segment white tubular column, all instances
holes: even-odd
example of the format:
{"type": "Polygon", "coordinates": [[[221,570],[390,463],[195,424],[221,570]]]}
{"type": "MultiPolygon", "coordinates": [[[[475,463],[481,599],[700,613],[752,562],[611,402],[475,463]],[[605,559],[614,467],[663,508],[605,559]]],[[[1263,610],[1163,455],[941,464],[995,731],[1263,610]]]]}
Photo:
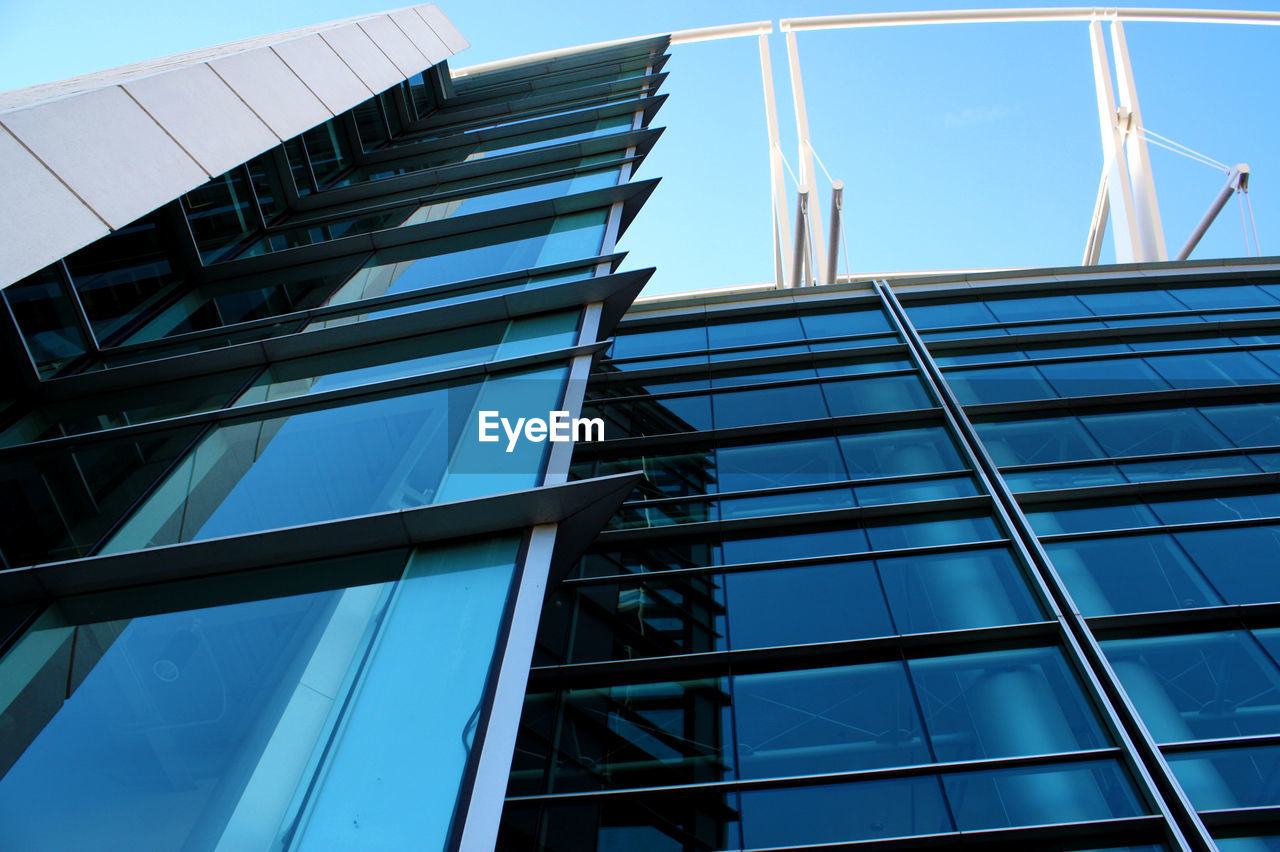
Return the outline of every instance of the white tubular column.
{"type": "Polygon", "coordinates": [[[1119,20],[1113,20],[1110,26],[1117,81],[1119,106],[1128,118],[1128,132],[1123,141],[1130,175],[1139,242],[1142,248],[1141,261],[1163,261],[1168,259],[1153,177],[1134,80],[1122,24],[1119,20]]]}
{"type": "MultiPolygon", "coordinates": [[[[799,140],[799,168],[798,183],[807,188],[817,187],[814,171],[814,157],[810,137],[800,65],[794,32],[788,31],[786,37],[792,93],[795,109],[797,133],[799,140]]],[[[820,210],[817,205],[811,205],[805,223],[817,267],[811,271],[816,281],[825,281],[825,274],[821,266],[825,261],[824,243],[820,210]]]]}
{"type": "Polygon", "coordinates": [[[1138,231],[1129,177],[1123,150],[1123,139],[1117,120],[1116,105],[1112,89],[1109,63],[1100,22],[1094,20],[1089,23],[1089,29],[1104,161],[1112,164],[1107,176],[1109,205],[1114,223],[1114,237],[1116,261],[1120,263],[1134,262],[1144,259],[1138,231]]]}
{"type": "Polygon", "coordinates": [[[1109,214],[1108,179],[1110,164],[1106,162],[1102,171],[1083,259],[1081,265],[1086,266],[1098,265],[1099,261],[1103,238],[1109,214]]]}
{"type": "Polygon", "coordinates": [[[835,283],[838,269],[838,247],[840,243],[841,229],[844,223],[842,213],[844,183],[839,180],[834,180],[832,186],[832,193],[830,213],[830,228],[827,261],[823,283],[830,284],[835,283]]]}
{"type": "Polygon", "coordinates": [[[771,199],[771,214],[773,225],[774,260],[775,270],[775,286],[780,289],[788,286],[785,277],[786,259],[792,254],[790,234],[787,225],[786,196],[771,59],[768,43],[768,35],[763,33],[758,36],[769,148],[771,199]]]}

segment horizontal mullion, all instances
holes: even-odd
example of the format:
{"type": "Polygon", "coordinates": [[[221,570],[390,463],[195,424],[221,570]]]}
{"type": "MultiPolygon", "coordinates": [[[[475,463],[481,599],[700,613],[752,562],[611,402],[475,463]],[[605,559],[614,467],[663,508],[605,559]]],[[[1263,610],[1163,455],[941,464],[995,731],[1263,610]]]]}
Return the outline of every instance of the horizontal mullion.
{"type": "Polygon", "coordinates": [[[591,577],[570,578],[561,582],[566,587],[600,585],[614,585],[640,584],[647,581],[696,576],[705,574],[728,573],[784,569],[842,562],[861,562],[964,552],[1009,546],[1010,538],[998,538],[971,542],[890,549],[817,557],[803,557],[792,559],[750,563],[735,563],[719,566],[699,566],[668,570],[639,572],[591,577]]]}
{"type": "Polygon", "coordinates": [[[1173,461],[1187,459],[1224,457],[1266,452],[1280,452],[1280,446],[1270,445],[1262,445],[1254,447],[1237,447],[1208,450],[1199,450],[1127,456],[1104,457],[1060,462],[1051,462],[1006,466],[1000,468],[1001,474],[1043,471],[1081,467],[1099,467],[1111,464],[1128,464],[1158,461],[1173,461]]]}
{"type": "MultiPolygon", "coordinates": [[[[808,384],[838,382],[861,377],[886,377],[918,374],[914,368],[900,368],[881,372],[855,373],[840,375],[805,377],[791,379],[759,382],[748,384],[706,388],[655,394],[642,394],[626,396],[586,399],[587,403],[607,404],[641,402],[662,402],[663,400],[703,395],[714,395],[766,388],[787,387],[808,384]]],[[[769,360],[768,364],[775,365],[781,362],[782,358],[769,360]]],[[[795,353],[799,356],[806,358],[811,357],[812,353],[795,353]]]]}
{"type": "Polygon", "coordinates": [[[1015,494],[1018,504],[1025,507],[1060,502],[1129,497],[1163,496],[1185,492],[1203,492],[1210,485],[1214,491],[1226,489],[1280,485],[1280,471],[1173,479],[1134,483],[1122,483],[1085,487],[1023,492],[1015,494]]]}
{"type": "Polygon", "coordinates": [[[1037,536],[1042,543],[1050,543],[1099,538],[1123,537],[1156,533],[1163,534],[1172,534],[1210,530],[1280,524],[1280,517],[1257,518],[1175,524],[1158,524],[1150,526],[1078,532],[1046,534],[1037,536]]]}
{"type": "Polygon", "coordinates": [[[581,453],[590,458],[619,454],[633,455],[638,451],[669,449],[685,445],[702,446],[710,442],[810,432],[829,434],[831,428],[855,428],[894,424],[940,425],[941,408],[930,408],[861,414],[745,426],[727,427],[621,438],[575,445],[575,458],[581,453]]]}
{"type": "Polygon", "coordinates": [[[989,509],[993,506],[990,494],[893,504],[815,511],[784,515],[697,522],[657,527],[603,531],[597,536],[596,543],[604,548],[631,542],[659,538],[719,535],[758,530],[772,530],[834,522],[851,522],[888,517],[904,518],[925,514],[989,509]]]}
{"type": "MultiPolygon", "coordinates": [[[[923,336],[946,332],[967,331],[992,329],[1033,328],[1055,323],[1096,322],[1139,320],[1149,318],[1213,315],[1236,313],[1244,311],[1274,311],[1280,320],[1280,305],[1264,305],[1246,307],[1190,309],[1169,311],[1078,316],[1046,319],[980,323],[957,326],[947,326],[916,330],[923,336]]],[[[1084,332],[1099,332],[1110,329],[1079,329],[1084,332]]],[[[932,345],[934,338],[924,338],[927,345],[932,345]]],[[[910,303],[904,305],[910,316],[910,303]]],[[[1003,335],[1007,340],[1018,335],[1003,335]]],[[[1120,327],[1116,330],[1123,331],[1131,327],[1120,327]]],[[[1202,329],[1206,324],[1202,321],[1198,324],[1202,329]]],[[[1169,325],[1162,328],[1174,328],[1178,326],[1169,325]]]]}
{"type": "Polygon", "coordinates": [[[1211,345],[1193,348],[1183,348],[1056,356],[1041,358],[1031,358],[1013,361],[977,362],[970,364],[940,366],[941,370],[946,373],[972,369],[996,369],[1012,367],[1062,364],[1088,362],[1141,359],[1175,355],[1200,355],[1221,352],[1247,352],[1255,350],[1269,350],[1280,349],[1280,344],[1232,344],[1211,345]]]}
{"type": "Polygon", "coordinates": [[[1100,639],[1131,639],[1151,636],[1182,635],[1244,629],[1268,629],[1280,626],[1280,601],[1267,603],[1231,604],[1184,609],[1092,616],[1085,619],[1091,630],[1100,639]]]}
{"type": "Polygon", "coordinates": [[[795,486],[779,486],[741,491],[714,492],[705,494],[625,501],[622,508],[658,508],[669,505],[706,502],[722,499],[746,499],[796,493],[803,493],[834,488],[906,483],[935,480],[955,476],[972,475],[973,471],[968,469],[957,469],[914,474],[907,474],[877,478],[834,480],[829,482],[811,483],[795,486]]]}
{"type": "Polygon", "coordinates": [[[1183,389],[1178,388],[1091,396],[1057,397],[1010,402],[969,404],[964,406],[966,413],[976,419],[1001,415],[1020,415],[1025,418],[1033,418],[1042,413],[1046,416],[1058,416],[1065,414],[1099,413],[1112,410],[1142,410],[1189,404],[1209,403],[1219,400],[1229,401],[1246,398],[1252,401],[1280,400],[1280,382],[1270,383],[1183,389]]]}
{"type": "Polygon", "coordinates": [[[609,799],[639,795],[694,793],[726,793],[777,788],[786,788],[889,779],[942,775],[1086,762],[1121,757],[1121,749],[1112,747],[1054,754],[1022,756],[881,768],[849,772],[697,783],[636,788],[623,788],[507,797],[506,803],[537,803],[550,804],[567,801],[609,799]]]}

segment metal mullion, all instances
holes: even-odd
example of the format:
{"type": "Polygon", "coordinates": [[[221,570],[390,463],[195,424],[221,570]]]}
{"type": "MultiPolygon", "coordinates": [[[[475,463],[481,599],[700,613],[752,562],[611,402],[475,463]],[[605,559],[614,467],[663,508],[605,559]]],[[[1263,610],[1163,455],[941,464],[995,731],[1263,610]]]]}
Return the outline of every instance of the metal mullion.
{"type": "Polygon", "coordinates": [[[803,493],[840,487],[852,488],[859,486],[904,483],[929,481],[956,476],[973,475],[970,469],[957,469],[916,474],[910,474],[854,480],[850,479],[793,486],[779,486],[741,491],[722,492],[631,501],[625,502],[622,508],[650,508],[683,503],[712,501],[722,499],[744,499],[782,494],[803,493]]]}
{"type": "Polygon", "coordinates": [[[1262,630],[1280,627],[1280,603],[1210,605],[1186,609],[1162,610],[1086,617],[1086,621],[1095,634],[1108,639],[1120,639],[1216,632],[1226,630],[1262,630]]]}
{"type": "Polygon", "coordinates": [[[1245,344],[1213,345],[1189,348],[1098,353],[1031,358],[1013,361],[976,362],[969,364],[939,366],[944,373],[970,369],[988,369],[1018,366],[1031,366],[1128,359],[1142,359],[1175,355],[1198,355],[1219,352],[1243,352],[1250,353],[1255,350],[1271,350],[1280,349],[1280,344],[1245,344]]]}
{"type": "Polygon", "coordinates": [[[1074,488],[1016,492],[1014,497],[1022,507],[1086,500],[1136,497],[1143,498],[1152,497],[1158,500],[1161,496],[1190,491],[1202,491],[1210,487],[1215,491],[1221,490],[1244,489],[1280,484],[1280,472],[1260,472],[1256,473],[1221,475],[1111,484],[1074,488]]]}
{"type": "Polygon", "coordinates": [[[1215,322],[1202,321],[1174,324],[1161,324],[1145,326],[1118,326],[1088,329],[1054,330],[1037,333],[1006,335],[995,335],[977,338],[929,338],[926,343],[935,354],[946,354],[953,351],[971,349],[1007,349],[1035,344],[1067,343],[1081,341],[1140,339],[1189,335],[1202,336],[1211,331],[1226,332],[1273,328],[1280,322],[1280,313],[1275,319],[1261,318],[1226,320],[1215,322]]]}
{"type": "Polygon", "coordinates": [[[561,581],[565,587],[638,583],[657,578],[698,576],[703,574],[732,573],[783,569],[842,562],[861,562],[878,560],[965,552],[1003,547],[1008,547],[1011,542],[1008,537],[970,542],[891,549],[821,557],[809,557],[760,563],[739,563],[717,566],[700,566],[660,571],[635,572],[627,574],[572,578],[561,581]]]}
{"type": "Polygon", "coordinates": [[[925,515],[939,513],[958,513],[989,509],[994,501],[987,493],[963,497],[953,497],[904,503],[820,510],[780,516],[767,516],[696,522],[667,526],[606,530],[600,533],[596,541],[601,544],[615,545],[618,541],[627,542],[668,537],[692,537],[708,533],[729,534],[773,529],[779,527],[792,528],[796,525],[816,525],[854,521],[859,522],[887,517],[925,515]]]}
{"type": "Polygon", "coordinates": [[[1280,445],[1259,445],[1248,447],[1237,447],[1206,450],[1198,450],[1130,456],[1120,456],[1068,461],[1004,466],[1000,468],[1002,474],[1085,467],[1098,467],[1109,464],[1132,464],[1156,461],[1226,457],[1238,455],[1247,456],[1253,453],[1272,452],[1280,452],[1280,445]]]}
{"type": "Polygon", "coordinates": [[[1255,401],[1271,398],[1280,399],[1280,383],[1270,382],[1261,384],[1180,389],[1175,388],[1116,394],[1102,394],[1094,396],[1052,397],[1031,400],[995,403],[976,403],[963,406],[967,414],[982,418],[995,416],[1004,419],[1009,416],[1019,419],[1034,419],[1040,416],[1057,416],[1064,412],[1076,416],[1093,413],[1108,413],[1115,410],[1124,411],[1157,410],[1175,404],[1182,408],[1188,405],[1213,404],[1219,400],[1233,400],[1243,398],[1255,401]]]}
{"type": "Polygon", "coordinates": [[[995,508],[1030,570],[1032,578],[1062,629],[1062,644],[1116,740],[1120,743],[1146,797],[1167,821],[1171,835],[1180,849],[1210,852],[1217,848],[1150,734],[1031,526],[985,448],[966,412],[952,393],[943,374],[886,280],[875,283],[886,309],[913,350],[922,373],[943,404],[944,412],[980,477],[989,488],[995,508]]]}
{"type": "MultiPolygon", "coordinates": [[[[1008,329],[1035,328],[1057,323],[1083,323],[1185,316],[1189,317],[1212,316],[1249,311],[1273,311],[1280,320],[1280,305],[1260,305],[1253,307],[1191,309],[1177,311],[1168,311],[1122,314],[1110,314],[1055,318],[1051,319],[979,323],[956,326],[925,329],[924,334],[993,329],[1008,329]]],[[[1099,329],[1061,329],[1063,333],[1107,331],[1124,331],[1130,328],[1139,329],[1148,327],[1138,326],[1122,326],[1099,329]]],[[[954,343],[964,338],[946,339],[947,343],[954,343]]],[[[1197,325],[1206,326],[1210,321],[1201,320],[1197,325]]],[[[1015,338],[1021,335],[1005,335],[1006,339],[1015,338]]],[[[992,338],[977,338],[976,340],[985,341],[992,338]]],[[[1263,318],[1252,318],[1248,321],[1259,320],[1263,318]]],[[[1055,333],[1051,328],[1047,333],[1055,333]]]]}
{"type": "Polygon", "coordinates": [[[632,454],[633,448],[665,448],[689,445],[704,446],[706,442],[731,441],[744,437],[751,438],[845,428],[855,429],[886,424],[936,424],[941,408],[931,408],[873,413],[754,425],[618,438],[599,442],[592,442],[589,457],[596,458],[605,454],[621,453],[632,454]]]}
{"type": "Polygon", "coordinates": [[[1238,748],[1244,748],[1274,746],[1280,746],[1280,734],[1264,734],[1225,738],[1220,738],[1192,741],[1183,741],[1161,744],[1161,748],[1165,753],[1175,754],[1203,750],[1228,750],[1238,748]]]}
{"type": "Polygon", "coordinates": [[[64,258],[56,262],[59,287],[64,297],[70,305],[78,327],[91,354],[96,355],[100,353],[101,349],[96,336],[74,283],[64,258]]]}
{"type": "Polygon", "coordinates": [[[1175,524],[1158,524],[1147,526],[1065,533],[1042,534],[1037,537],[1041,543],[1052,543],[1085,539],[1122,537],[1158,533],[1172,534],[1241,527],[1264,526],[1280,524],[1280,517],[1261,517],[1254,518],[1175,524]]]}
{"type": "MultiPolygon", "coordinates": [[[[642,394],[620,397],[611,397],[589,400],[594,403],[626,403],[655,401],[660,402],[667,399],[688,397],[703,394],[714,395],[718,394],[772,388],[788,387],[806,384],[820,384],[864,377],[889,377],[915,374],[914,369],[898,369],[869,373],[857,373],[846,375],[805,377],[793,379],[770,381],[716,388],[696,389],[656,394],[642,394]]],[[[794,353],[798,356],[808,356],[813,353],[794,353]]]]}
{"type": "Polygon", "coordinates": [[[768,789],[801,787],[840,783],[853,783],[886,779],[951,775],[1026,767],[1065,765],[1119,757],[1122,749],[1111,747],[1050,754],[902,766],[837,773],[745,779],[632,788],[615,788],[554,794],[541,794],[507,797],[507,803],[540,803],[551,804],[562,801],[611,799],[632,796],[706,792],[713,794],[768,789]]]}

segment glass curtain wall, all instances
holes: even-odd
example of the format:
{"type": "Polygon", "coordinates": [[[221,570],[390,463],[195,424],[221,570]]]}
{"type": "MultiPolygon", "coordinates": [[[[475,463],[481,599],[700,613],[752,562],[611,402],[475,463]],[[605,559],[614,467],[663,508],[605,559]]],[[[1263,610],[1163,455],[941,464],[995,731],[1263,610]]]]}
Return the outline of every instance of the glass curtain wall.
{"type": "Polygon", "coordinates": [[[497,409],[512,420],[580,406],[582,390],[567,379],[607,331],[598,321],[617,264],[616,241],[648,190],[631,179],[659,132],[647,127],[659,103],[666,39],[654,39],[455,81],[444,64],[428,69],[4,290],[18,387],[0,410],[0,483],[6,499],[0,541],[6,580],[34,578],[46,566],[94,572],[92,594],[27,593],[20,603],[0,602],[0,805],[7,848],[287,849],[374,848],[458,848],[532,540],[523,523],[487,506],[477,510],[485,536],[405,522],[398,546],[341,541],[346,556],[307,560],[264,543],[301,526],[323,541],[357,521],[540,487],[567,472],[545,443],[521,442],[513,451],[476,441],[479,411],[497,409]],[[234,548],[253,568],[199,567],[198,547],[234,548]],[[165,560],[165,582],[148,582],[145,567],[165,560]]]}
{"type": "Polygon", "coordinates": [[[960,839],[1013,849],[1277,848],[1267,809],[1279,808],[1280,688],[1278,495],[1280,284],[1207,273],[1125,281],[1030,282],[892,287],[862,285],[634,308],[587,388],[588,409],[606,421],[608,441],[575,446],[573,473],[582,478],[638,470],[645,478],[567,578],[548,594],[503,821],[502,848],[559,850],[843,848],[909,838],[921,848],[952,848],[960,839]]]}

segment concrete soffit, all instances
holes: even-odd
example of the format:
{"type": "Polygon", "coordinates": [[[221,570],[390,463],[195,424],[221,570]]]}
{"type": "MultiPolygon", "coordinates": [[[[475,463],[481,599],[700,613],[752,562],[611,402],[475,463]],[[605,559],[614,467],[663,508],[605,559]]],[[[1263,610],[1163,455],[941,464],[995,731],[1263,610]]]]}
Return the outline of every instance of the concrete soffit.
{"type": "Polygon", "coordinates": [[[436,5],[420,5],[222,45],[57,82],[0,93],[0,199],[0,287],[4,287],[85,246],[234,167],[319,124],[469,46],[436,5]]]}

